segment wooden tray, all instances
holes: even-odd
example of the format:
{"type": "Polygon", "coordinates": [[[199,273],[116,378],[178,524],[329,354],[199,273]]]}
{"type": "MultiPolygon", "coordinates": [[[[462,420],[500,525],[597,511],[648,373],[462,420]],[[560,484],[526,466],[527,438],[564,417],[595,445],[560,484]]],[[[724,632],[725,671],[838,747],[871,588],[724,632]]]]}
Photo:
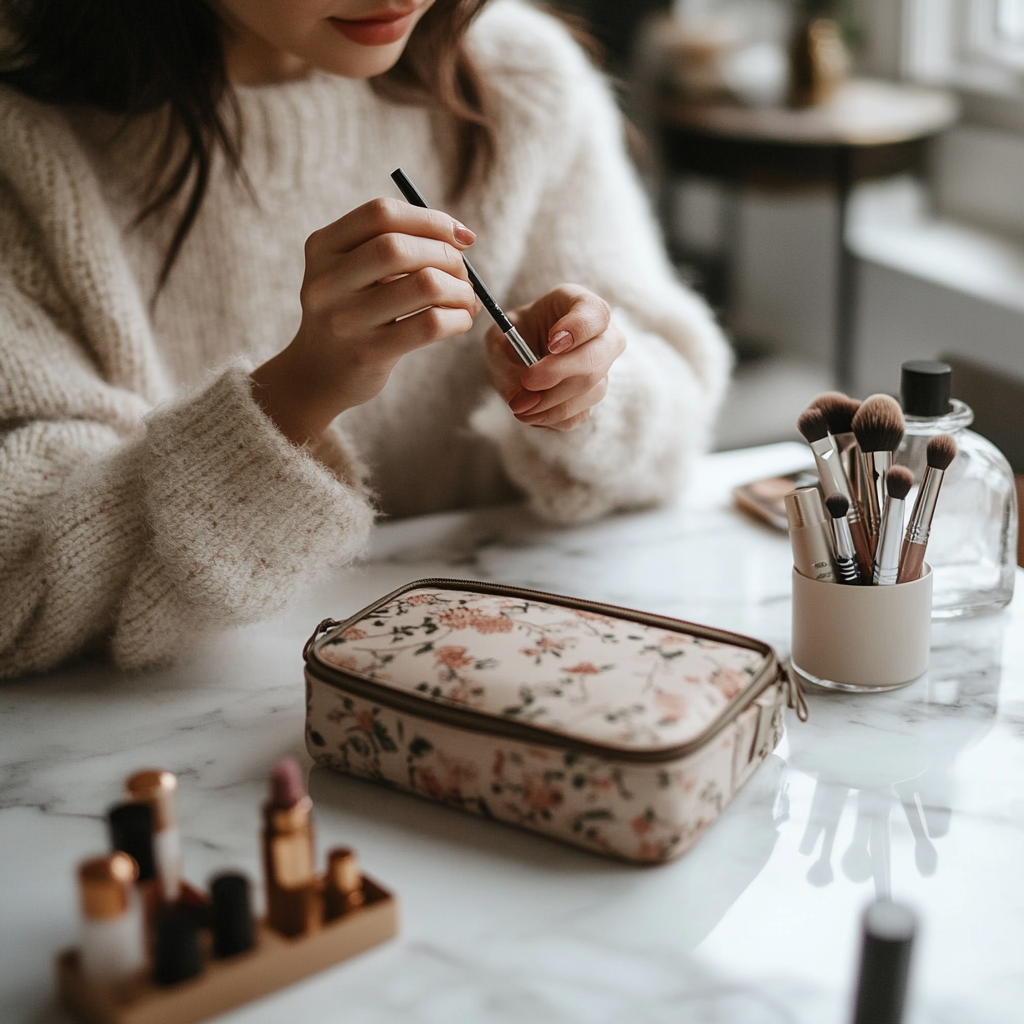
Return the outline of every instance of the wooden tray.
{"type": "Polygon", "coordinates": [[[273,992],[396,936],[398,929],[397,899],[389,892],[364,876],[365,903],[312,933],[294,938],[283,937],[258,921],[255,949],[223,960],[208,959],[203,974],[172,986],[157,986],[147,979],[102,986],[89,982],[80,972],[78,950],[68,949],[59,954],[56,966],[59,995],[65,1006],[91,1024],[194,1024],[273,992]]]}

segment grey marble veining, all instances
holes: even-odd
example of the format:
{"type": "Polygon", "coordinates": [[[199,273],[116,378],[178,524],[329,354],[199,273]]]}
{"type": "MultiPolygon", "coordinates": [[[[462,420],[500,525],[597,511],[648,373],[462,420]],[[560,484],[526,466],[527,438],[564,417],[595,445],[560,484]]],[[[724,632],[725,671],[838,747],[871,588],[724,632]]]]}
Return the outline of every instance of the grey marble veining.
{"type": "MultiPolygon", "coordinates": [[[[221,1019],[239,1024],[291,1021],[357,1024],[669,1024],[843,1024],[848,1018],[859,912],[877,894],[908,900],[922,912],[923,932],[916,955],[910,1024],[1017,1022],[1024,1010],[1024,602],[1021,596],[997,617],[935,625],[930,673],[911,687],[882,696],[812,695],[807,725],[790,720],[784,742],[703,840],[678,863],[652,870],[629,867],[316,768],[309,774],[321,848],[347,842],[358,849],[368,870],[400,894],[405,924],[399,941],[221,1019]]],[[[0,686],[0,1023],[64,1022],[52,993],[51,955],[74,940],[77,914],[72,875],[75,862],[105,846],[102,815],[130,770],[156,764],[178,773],[187,876],[199,882],[226,865],[258,873],[257,829],[267,767],[284,752],[303,759],[301,644],[321,617],[342,617],[409,579],[438,575],[503,581],[644,608],[750,633],[788,649],[790,551],[785,537],[745,520],[728,506],[732,484],[807,461],[800,446],[783,445],[707,458],[686,501],[678,507],[562,530],[542,526],[517,507],[383,524],[361,566],[316,582],[286,616],[206,642],[172,670],[130,675],[91,665],[0,686]]]]}

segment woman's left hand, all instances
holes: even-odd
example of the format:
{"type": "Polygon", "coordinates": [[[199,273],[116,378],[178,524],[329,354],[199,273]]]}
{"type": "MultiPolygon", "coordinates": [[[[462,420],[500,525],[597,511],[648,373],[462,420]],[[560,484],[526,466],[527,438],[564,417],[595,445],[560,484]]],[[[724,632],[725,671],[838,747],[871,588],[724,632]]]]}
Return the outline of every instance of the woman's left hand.
{"type": "Polygon", "coordinates": [[[532,349],[542,357],[538,363],[526,368],[498,327],[492,327],[487,336],[487,355],[493,385],[520,422],[565,431],[570,430],[586,422],[607,391],[609,368],[625,348],[625,337],[611,321],[608,303],[579,285],[562,284],[528,305],[508,312],[509,318],[532,349]]]}

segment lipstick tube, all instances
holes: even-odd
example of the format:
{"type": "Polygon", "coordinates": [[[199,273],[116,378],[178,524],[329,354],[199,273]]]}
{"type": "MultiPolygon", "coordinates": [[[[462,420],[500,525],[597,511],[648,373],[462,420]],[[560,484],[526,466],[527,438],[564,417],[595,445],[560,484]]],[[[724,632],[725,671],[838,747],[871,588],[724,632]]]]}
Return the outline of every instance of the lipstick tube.
{"type": "Polygon", "coordinates": [[[924,477],[912,510],[901,551],[897,581],[901,583],[913,581],[919,578],[923,569],[924,559],[938,498],[944,475],[944,471],[930,466],[926,468],[924,477]]]}
{"type": "Polygon", "coordinates": [[[269,801],[264,807],[263,856],[266,886],[268,924],[281,935],[292,936],[304,934],[319,927],[322,915],[316,877],[313,832],[310,814],[312,807],[312,800],[306,794],[290,807],[282,808],[269,801]]]}
{"type": "Polygon", "coordinates": [[[169,771],[157,770],[144,770],[131,775],[126,782],[126,793],[133,801],[150,804],[153,814],[153,844],[157,873],[163,898],[167,903],[173,903],[179,898],[182,878],[182,851],[176,804],[177,778],[169,771]]]}
{"type": "Polygon", "coordinates": [[[352,850],[345,848],[334,848],[328,855],[328,867],[324,882],[323,899],[324,921],[334,920],[364,903],[363,881],[356,855],[352,850]]]}
{"type": "Polygon", "coordinates": [[[146,952],[142,904],[134,885],[138,872],[137,866],[132,858],[122,851],[111,855],[88,860],[79,865],[78,874],[82,917],[80,939],[80,960],[83,974],[98,985],[126,980],[144,967],[146,952]]]}
{"type": "Polygon", "coordinates": [[[803,576],[825,582],[836,582],[836,575],[831,536],[826,516],[817,487],[796,489],[784,496],[795,569],[803,576]]]}

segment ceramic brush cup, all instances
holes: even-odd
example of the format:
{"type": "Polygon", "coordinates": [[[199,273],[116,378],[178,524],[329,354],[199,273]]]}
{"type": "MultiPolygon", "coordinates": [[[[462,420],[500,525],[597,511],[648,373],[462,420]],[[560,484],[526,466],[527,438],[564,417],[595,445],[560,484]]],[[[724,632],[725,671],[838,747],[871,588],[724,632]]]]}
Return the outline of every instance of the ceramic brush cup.
{"type": "Polygon", "coordinates": [[[912,582],[890,586],[845,586],[810,579],[793,570],[792,639],[792,667],[803,681],[825,688],[853,692],[875,692],[895,689],[913,682],[928,669],[929,660],[932,588],[931,568],[926,565],[922,576],[912,582]]]}

